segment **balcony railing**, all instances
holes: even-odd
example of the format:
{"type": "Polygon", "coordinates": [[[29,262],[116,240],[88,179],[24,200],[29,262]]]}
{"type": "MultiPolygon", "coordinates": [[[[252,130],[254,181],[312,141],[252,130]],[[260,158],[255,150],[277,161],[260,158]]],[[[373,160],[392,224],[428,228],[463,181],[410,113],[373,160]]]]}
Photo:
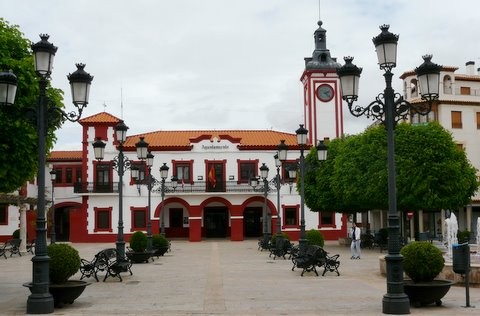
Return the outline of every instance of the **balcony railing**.
{"type": "MultiPolygon", "coordinates": [[[[174,189],[171,182],[165,182],[165,193],[207,193],[211,192],[220,193],[228,193],[232,192],[241,193],[255,193],[253,192],[263,193],[263,184],[253,188],[248,183],[239,183],[236,181],[228,181],[218,183],[214,186],[206,181],[197,181],[193,183],[183,183],[185,184],[178,183],[177,187],[174,189]]],[[[79,183],[75,183],[74,188],[74,193],[118,193],[118,182],[106,183],[108,184],[102,183],[103,184],[92,182],[81,182],[79,183]]],[[[156,183],[151,192],[161,192],[161,184],[156,183]]],[[[275,184],[271,181],[269,187],[269,192],[276,192],[275,184]]]]}

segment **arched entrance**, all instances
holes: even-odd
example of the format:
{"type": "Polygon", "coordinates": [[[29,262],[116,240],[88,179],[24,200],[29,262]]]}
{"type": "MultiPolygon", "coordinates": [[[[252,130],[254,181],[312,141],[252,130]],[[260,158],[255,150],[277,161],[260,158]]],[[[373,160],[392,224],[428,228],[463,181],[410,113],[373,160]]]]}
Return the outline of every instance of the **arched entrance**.
{"type": "Polygon", "coordinates": [[[226,238],[228,234],[228,227],[229,229],[228,220],[229,219],[228,212],[228,208],[223,206],[217,206],[213,207],[204,207],[204,217],[205,237],[210,238],[226,238]]]}
{"type": "MultiPolygon", "coordinates": [[[[54,213],[55,217],[54,223],[55,227],[55,237],[56,241],[70,241],[71,229],[71,220],[70,218],[72,210],[78,209],[81,205],[77,203],[61,203],[54,205],[55,209],[54,213]]],[[[51,235],[52,221],[52,213],[49,209],[48,216],[48,234],[51,235]]]]}
{"type": "Polygon", "coordinates": [[[262,207],[246,207],[244,213],[244,236],[248,238],[251,237],[258,237],[262,236],[262,214],[263,210],[262,207]]]}

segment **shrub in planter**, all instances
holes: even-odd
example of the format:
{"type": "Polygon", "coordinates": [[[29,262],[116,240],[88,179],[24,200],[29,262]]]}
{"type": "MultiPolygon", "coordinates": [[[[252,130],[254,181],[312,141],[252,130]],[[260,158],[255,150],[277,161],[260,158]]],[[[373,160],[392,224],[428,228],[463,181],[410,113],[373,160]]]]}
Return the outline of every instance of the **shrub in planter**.
{"type": "Polygon", "coordinates": [[[458,231],[457,234],[458,243],[460,244],[464,243],[468,243],[470,240],[471,232],[467,230],[462,230],[464,231],[458,231]]]}
{"type": "Polygon", "coordinates": [[[321,247],[325,246],[324,245],[324,238],[323,234],[319,231],[315,229],[311,229],[306,232],[306,238],[308,242],[309,245],[317,245],[321,247]]]}
{"type": "Polygon", "coordinates": [[[146,250],[147,246],[147,238],[146,234],[141,231],[137,231],[132,234],[132,235],[130,239],[130,248],[135,252],[143,252],[146,250]]]}
{"type": "Polygon", "coordinates": [[[50,259],[49,269],[50,277],[50,282],[54,284],[59,284],[64,283],[80,269],[81,264],[81,260],[79,254],[77,250],[71,246],[67,244],[50,244],[47,248],[47,252],[50,259]]]}
{"type": "MultiPolygon", "coordinates": [[[[271,240],[271,244],[275,245],[276,244],[276,240],[277,234],[275,233],[276,234],[272,234],[271,240]]],[[[282,234],[284,240],[290,240],[290,239],[289,235],[284,232],[280,233],[282,234]]]]}
{"type": "Polygon", "coordinates": [[[436,276],[442,271],[445,262],[441,250],[429,242],[412,242],[402,248],[400,252],[403,257],[403,265],[405,273],[411,278],[414,283],[423,282],[428,282],[433,281],[436,276]]]}
{"type": "Polygon", "coordinates": [[[12,235],[12,238],[15,239],[20,239],[20,230],[18,229],[14,231],[12,235]]]}
{"type": "Polygon", "coordinates": [[[164,248],[168,248],[169,247],[169,243],[167,239],[163,235],[159,234],[156,234],[152,236],[152,247],[156,249],[164,248]]]}

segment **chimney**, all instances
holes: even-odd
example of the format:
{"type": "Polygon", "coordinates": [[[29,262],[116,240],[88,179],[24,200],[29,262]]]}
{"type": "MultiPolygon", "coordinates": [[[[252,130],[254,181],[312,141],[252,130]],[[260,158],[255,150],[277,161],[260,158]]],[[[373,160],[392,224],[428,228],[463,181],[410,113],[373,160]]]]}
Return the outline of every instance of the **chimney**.
{"type": "Polygon", "coordinates": [[[466,74],[469,75],[474,75],[475,73],[475,62],[473,61],[470,61],[466,62],[466,74]]]}

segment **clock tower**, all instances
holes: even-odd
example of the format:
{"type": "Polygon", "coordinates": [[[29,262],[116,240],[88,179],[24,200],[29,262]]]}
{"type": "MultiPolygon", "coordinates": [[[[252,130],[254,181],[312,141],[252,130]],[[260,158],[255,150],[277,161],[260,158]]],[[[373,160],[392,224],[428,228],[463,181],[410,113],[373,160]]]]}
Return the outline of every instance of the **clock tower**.
{"type": "Polygon", "coordinates": [[[329,51],[326,46],[326,30],[322,28],[322,21],[318,21],[318,29],[314,32],[315,48],[311,57],[305,57],[305,69],[300,79],[303,85],[304,107],[304,126],[309,130],[308,139],[313,145],[326,137],[332,139],[343,136],[343,116],[339,77],[337,75],[336,71],[341,65],[336,62],[336,58],[332,58],[329,51]]]}

